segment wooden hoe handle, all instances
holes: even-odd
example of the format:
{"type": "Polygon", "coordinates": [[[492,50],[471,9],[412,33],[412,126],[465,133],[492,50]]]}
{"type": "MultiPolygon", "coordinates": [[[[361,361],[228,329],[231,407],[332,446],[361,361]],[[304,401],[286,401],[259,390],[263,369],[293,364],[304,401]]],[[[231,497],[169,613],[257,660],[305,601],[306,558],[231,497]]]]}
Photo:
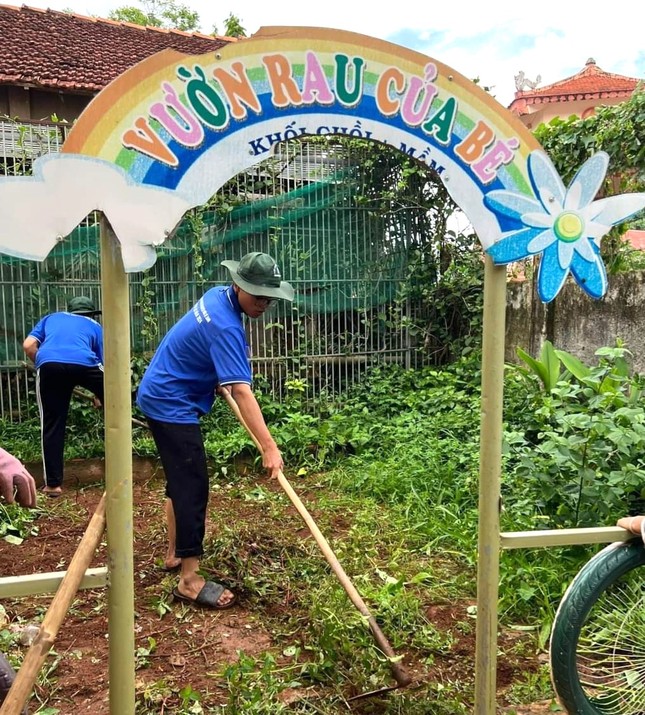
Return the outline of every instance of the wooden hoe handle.
{"type": "MultiPolygon", "coordinates": [[[[360,595],[347,575],[324,536],[320,531],[314,520],[280,469],[278,476],[278,480],[281,486],[304,521],[326,559],[352,602],[358,610],[366,619],[377,644],[388,659],[392,673],[399,686],[406,686],[410,684],[412,679],[399,662],[399,658],[395,653],[360,595]]],[[[262,449],[256,437],[251,431],[243,418],[236,402],[227,389],[222,389],[221,392],[239,421],[249,434],[261,454],[262,449]]]]}

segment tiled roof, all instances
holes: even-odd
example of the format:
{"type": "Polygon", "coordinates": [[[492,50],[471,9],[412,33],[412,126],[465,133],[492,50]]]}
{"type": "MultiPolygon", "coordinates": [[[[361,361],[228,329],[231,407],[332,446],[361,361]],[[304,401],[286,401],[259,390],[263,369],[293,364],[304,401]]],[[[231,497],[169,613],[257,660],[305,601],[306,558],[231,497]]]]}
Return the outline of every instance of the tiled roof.
{"type": "Polygon", "coordinates": [[[515,100],[524,100],[523,104],[546,103],[553,102],[572,101],[578,99],[599,99],[611,97],[629,97],[643,80],[606,72],[599,68],[591,57],[583,69],[575,75],[546,86],[525,91],[516,91],[515,100]]]}
{"type": "Polygon", "coordinates": [[[0,5],[0,82],[30,86],[93,92],[99,91],[128,68],[149,56],[168,48],[191,54],[202,54],[214,51],[235,39],[154,28],[49,10],[0,5]]]}

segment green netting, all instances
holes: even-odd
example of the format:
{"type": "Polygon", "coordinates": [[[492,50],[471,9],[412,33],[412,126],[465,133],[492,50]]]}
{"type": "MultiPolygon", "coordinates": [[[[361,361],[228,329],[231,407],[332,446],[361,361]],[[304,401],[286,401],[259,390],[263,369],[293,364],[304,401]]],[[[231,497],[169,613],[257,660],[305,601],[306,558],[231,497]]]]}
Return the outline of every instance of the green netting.
{"type": "MultiPolygon", "coordinates": [[[[297,295],[293,305],[278,303],[264,319],[249,325],[254,359],[263,373],[271,373],[276,391],[293,369],[302,370],[320,385],[354,379],[358,373],[348,367],[342,378],[331,365],[360,365],[372,355],[401,360],[415,348],[401,321],[390,321],[401,285],[405,281],[410,243],[423,240],[426,223],[420,201],[399,200],[393,211],[390,195],[396,193],[399,166],[367,148],[302,143],[277,148],[273,157],[227,183],[205,207],[189,211],[171,237],[157,249],[157,261],[148,271],[130,274],[131,342],[133,353],[151,353],[166,332],[210,286],[230,283],[228,272],[219,264],[226,259],[238,259],[249,251],[262,250],[277,258],[285,279],[293,283],[297,295]]],[[[65,308],[70,296],[84,294],[101,303],[99,215],[92,215],[54,248],[43,263],[20,260],[0,254],[0,335],[0,366],[12,370],[23,360],[22,341],[35,322],[46,313],[65,308]]]]}
{"type": "MultiPolygon", "coordinates": [[[[182,221],[172,238],[159,248],[157,261],[162,265],[199,250],[204,258],[200,273],[208,284],[228,283],[228,274],[219,264],[225,258],[238,258],[249,250],[265,250],[273,255],[282,267],[285,278],[300,286],[296,300],[304,308],[318,312],[331,312],[365,307],[389,301],[394,297],[394,279],[398,279],[405,264],[405,257],[400,251],[387,255],[383,243],[384,225],[366,211],[352,205],[351,197],[357,193],[357,186],[345,175],[292,190],[285,194],[254,200],[250,203],[200,211],[199,221],[194,212],[182,221]],[[199,240],[194,239],[197,226],[199,240]]],[[[43,265],[44,274],[54,280],[76,267],[85,269],[85,280],[99,281],[100,236],[98,222],[79,227],[54,248],[43,265]]],[[[3,255],[0,260],[8,265],[24,262],[3,255]]]]}

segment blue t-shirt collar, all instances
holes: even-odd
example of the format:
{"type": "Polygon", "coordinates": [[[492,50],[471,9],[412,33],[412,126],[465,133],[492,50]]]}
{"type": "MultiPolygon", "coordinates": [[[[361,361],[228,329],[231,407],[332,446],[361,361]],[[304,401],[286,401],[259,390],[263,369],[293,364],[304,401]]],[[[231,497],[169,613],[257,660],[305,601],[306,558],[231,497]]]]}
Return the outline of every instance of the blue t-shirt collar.
{"type": "Polygon", "coordinates": [[[242,315],[242,310],[236,293],[234,290],[233,285],[230,285],[226,290],[226,295],[231,305],[238,314],[242,315]]]}

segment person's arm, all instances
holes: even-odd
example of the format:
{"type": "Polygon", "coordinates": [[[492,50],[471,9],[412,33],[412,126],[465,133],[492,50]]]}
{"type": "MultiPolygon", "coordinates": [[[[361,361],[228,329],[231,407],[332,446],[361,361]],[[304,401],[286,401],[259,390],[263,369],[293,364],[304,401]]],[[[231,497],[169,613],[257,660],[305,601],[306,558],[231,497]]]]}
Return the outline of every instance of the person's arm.
{"type": "Polygon", "coordinates": [[[40,344],[38,340],[34,337],[30,335],[24,340],[23,345],[23,349],[25,353],[30,360],[35,363],[36,354],[38,350],[40,344]]]}
{"type": "Polygon", "coordinates": [[[243,383],[236,383],[220,388],[230,390],[232,396],[239,408],[242,417],[248,428],[258,441],[262,450],[263,466],[269,472],[271,477],[277,477],[284,465],[282,456],[266,424],[259,405],[249,384],[243,383]]]}

